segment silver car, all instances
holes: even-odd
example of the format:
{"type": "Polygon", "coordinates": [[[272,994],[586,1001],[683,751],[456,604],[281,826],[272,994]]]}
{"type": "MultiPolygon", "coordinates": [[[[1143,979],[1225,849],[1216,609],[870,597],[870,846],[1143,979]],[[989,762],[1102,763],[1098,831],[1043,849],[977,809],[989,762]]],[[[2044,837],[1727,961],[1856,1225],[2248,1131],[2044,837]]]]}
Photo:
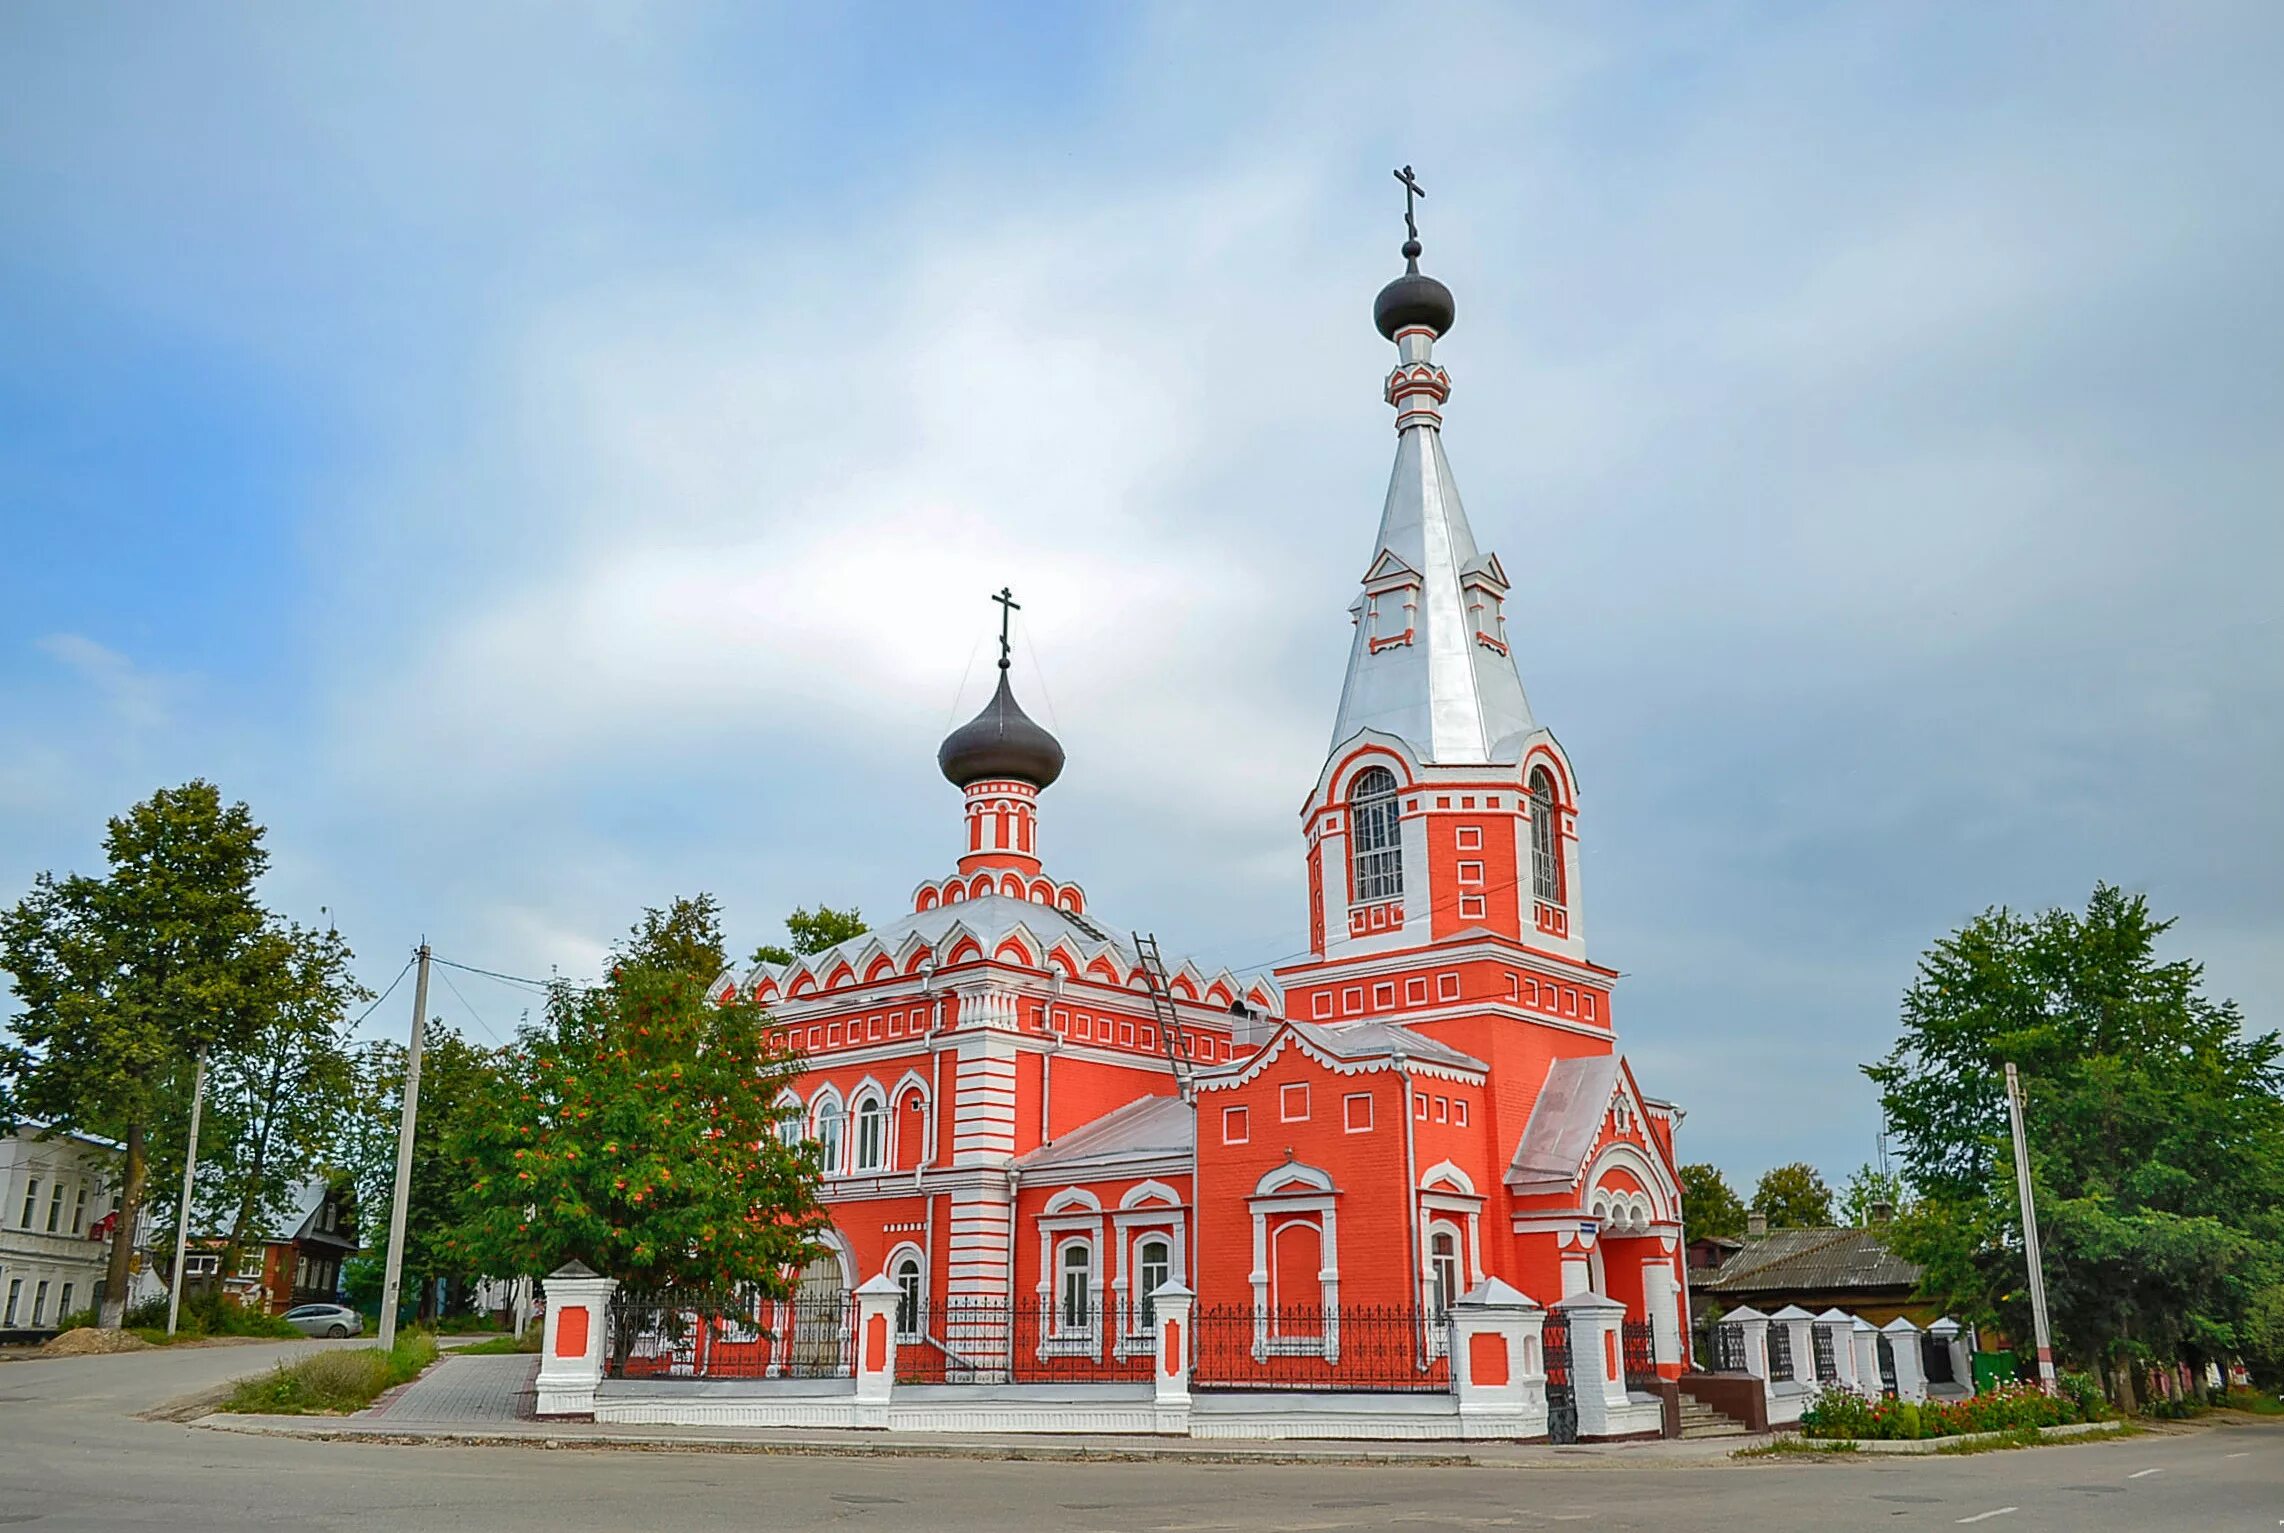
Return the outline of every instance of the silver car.
{"type": "Polygon", "coordinates": [[[289,1311],[281,1318],[308,1336],[339,1338],[361,1334],[363,1326],[362,1314],[351,1308],[331,1303],[320,1303],[299,1306],[289,1311]]]}

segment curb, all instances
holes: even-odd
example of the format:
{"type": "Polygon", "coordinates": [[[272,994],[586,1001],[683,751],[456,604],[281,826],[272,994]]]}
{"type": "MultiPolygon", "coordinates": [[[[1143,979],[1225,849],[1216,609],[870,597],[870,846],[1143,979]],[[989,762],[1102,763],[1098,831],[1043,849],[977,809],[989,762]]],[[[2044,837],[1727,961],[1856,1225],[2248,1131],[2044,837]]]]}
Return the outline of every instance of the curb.
{"type": "Polygon", "coordinates": [[[189,1427],[249,1435],[382,1445],[751,1454],[787,1457],[877,1458],[1019,1462],[1177,1463],[1195,1465],[1315,1465],[1334,1467],[1559,1470],[1698,1468],[1727,1466],[1729,1454],[1666,1458],[1645,1456],[1615,1445],[1590,1445],[1530,1458],[1465,1451],[1398,1451],[1348,1444],[1312,1447],[1271,1443],[1242,1447],[1211,1447],[1178,1443],[1056,1442],[885,1440],[856,1435],[840,1438],[755,1438],[708,1436],[604,1435],[575,1431],[475,1427],[412,1429],[383,1422],[326,1424],[292,1418],[236,1416],[215,1413],[188,1422],[189,1427]]]}
{"type": "MultiPolygon", "coordinates": [[[[1791,1438],[1805,1444],[1852,1441],[1857,1454],[1919,1456],[1935,1455],[1952,1448],[2007,1442],[2014,1434],[2004,1431],[1989,1432],[1910,1440],[1791,1438]]],[[[2039,1439],[2049,1441],[2089,1436],[2123,1436],[2124,1422],[2102,1421],[2065,1424],[2037,1429],[2039,1439]]],[[[1844,1455],[1848,1450],[1834,1448],[1835,1453],[1844,1455]]]]}

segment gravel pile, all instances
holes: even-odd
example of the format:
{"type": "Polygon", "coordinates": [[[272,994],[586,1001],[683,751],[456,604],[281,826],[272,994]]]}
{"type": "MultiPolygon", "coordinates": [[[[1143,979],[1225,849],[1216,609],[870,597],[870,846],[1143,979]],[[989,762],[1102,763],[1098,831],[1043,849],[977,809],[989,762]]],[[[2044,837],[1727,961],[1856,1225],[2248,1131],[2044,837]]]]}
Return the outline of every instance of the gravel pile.
{"type": "Polygon", "coordinates": [[[124,1330],[112,1331],[91,1327],[83,1327],[65,1333],[43,1345],[38,1354],[46,1358],[129,1352],[149,1349],[150,1345],[132,1332],[124,1330]]]}

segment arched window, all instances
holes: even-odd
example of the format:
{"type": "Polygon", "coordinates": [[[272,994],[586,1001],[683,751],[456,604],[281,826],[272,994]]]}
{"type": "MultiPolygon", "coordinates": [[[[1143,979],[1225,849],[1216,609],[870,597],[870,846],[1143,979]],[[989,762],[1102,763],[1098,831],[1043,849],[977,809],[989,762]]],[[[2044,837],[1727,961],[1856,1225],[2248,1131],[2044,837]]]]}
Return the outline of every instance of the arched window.
{"type": "Polygon", "coordinates": [[[1058,1329],[1067,1332],[1084,1331],[1090,1323],[1093,1256],[1091,1245],[1083,1240],[1072,1240],[1063,1245],[1060,1258],[1061,1277],[1057,1313],[1058,1329]]]}
{"type": "Polygon", "coordinates": [[[777,1124],[777,1136],[782,1144],[788,1147],[798,1146],[804,1136],[804,1115],[799,1098],[789,1097],[781,1100],[780,1105],[786,1115],[777,1124]]]}
{"type": "Polygon", "coordinates": [[[899,1340],[917,1341],[921,1336],[923,1277],[919,1257],[908,1255],[897,1263],[893,1278],[898,1290],[896,1325],[899,1340]]]}
{"type": "Polygon", "coordinates": [[[1141,1300],[1139,1309],[1141,1328],[1146,1332],[1154,1327],[1155,1315],[1154,1292],[1169,1281],[1171,1276],[1171,1253],[1168,1241],[1154,1237],[1143,1240],[1136,1249],[1141,1300]]]}
{"type": "Polygon", "coordinates": [[[1358,774],[1352,783],[1350,806],[1353,901],[1363,903],[1395,898],[1403,892],[1397,786],[1393,773],[1376,765],[1358,774]]]}
{"type": "Polygon", "coordinates": [[[844,1114],[840,1102],[829,1097],[817,1110],[816,1138],[820,1146],[820,1156],[823,1172],[828,1175],[838,1175],[843,1169],[843,1136],[844,1114]]]}
{"type": "Polygon", "coordinates": [[[868,1095],[859,1102],[855,1111],[855,1170],[859,1172],[876,1172],[886,1168],[886,1111],[879,1097],[868,1095]]]}
{"type": "Polygon", "coordinates": [[[1438,1231],[1430,1239],[1430,1272],[1432,1292],[1432,1313],[1438,1317],[1446,1316],[1460,1293],[1460,1275],[1456,1236],[1448,1231],[1438,1231]]]}
{"type": "Polygon", "coordinates": [[[1537,899],[1552,904],[1562,904],[1562,884],[1557,802],[1550,773],[1542,766],[1532,772],[1530,779],[1533,888],[1537,899]]]}

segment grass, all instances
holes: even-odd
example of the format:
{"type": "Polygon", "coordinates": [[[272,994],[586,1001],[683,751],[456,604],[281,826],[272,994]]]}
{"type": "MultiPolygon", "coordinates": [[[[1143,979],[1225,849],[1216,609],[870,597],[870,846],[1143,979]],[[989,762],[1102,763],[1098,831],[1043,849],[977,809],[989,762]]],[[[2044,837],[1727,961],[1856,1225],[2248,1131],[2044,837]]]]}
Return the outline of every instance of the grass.
{"type": "Polygon", "coordinates": [[[2235,1387],[2228,1390],[2225,1399],[2225,1408],[2259,1415],[2272,1416],[2284,1415],[2284,1400],[2274,1395],[2246,1387],[2235,1387]]]}
{"type": "Polygon", "coordinates": [[[494,1336],[480,1342],[452,1349],[455,1356],[479,1356],[517,1354],[536,1354],[540,1349],[540,1341],[536,1330],[523,1337],[504,1335],[494,1336]]]}
{"type": "Polygon", "coordinates": [[[1858,1443],[1854,1440],[1813,1440],[1785,1437],[1768,1443],[1734,1450],[1729,1456],[1734,1459],[1751,1459],[1793,1456],[1808,1456],[1815,1457],[1858,1453],[1858,1443]]]}
{"type": "Polygon", "coordinates": [[[2119,1421],[2101,1429],[2057,1437],[2044,1437],[2039,1428],[2026,1426],[2008,1429],[1992,1438],[1951,1442],[1938,1447],[1934,1451],[1938,1455],[1963,1456],[2035,1447],[2052,1447],[2112,1441],[2126,1436],[2139,1435],[2141,1429],[2119,1421]]]}
{"type": "Polygon", "coordinates": [[[400,1336],[391,1351],[369,1348],[323,1352],[279,1367],[270,1374],[240,1383],[219,1408],[226,1412],[268,1414],[344,1413],[364,1408],[386,1390],[415,1378],[437,1358],[436,1338],[426,1333],[413,1332],[400,1336]]]}

